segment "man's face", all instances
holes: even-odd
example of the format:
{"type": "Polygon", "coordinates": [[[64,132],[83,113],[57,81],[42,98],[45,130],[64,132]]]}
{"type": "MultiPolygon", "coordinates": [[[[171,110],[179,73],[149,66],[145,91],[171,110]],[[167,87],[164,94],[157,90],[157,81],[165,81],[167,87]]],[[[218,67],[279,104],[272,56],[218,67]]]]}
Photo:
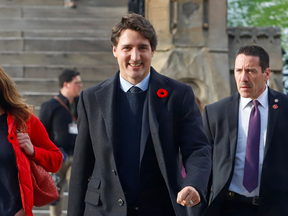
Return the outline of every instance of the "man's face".
{"type": "Polygon", "coordinates": [[[151,47],[149,40],[142,36],[142,34],[136,31],[130,29],[126,29],[122,31],[118,41],[117,47],[113,46],[113,54],[117,59],[120,70],[121,76],[126,80],[132,84],[135,85],[145,78],[149,74],[151,62],[154,52],[151,47]]]}
{"type": "Polygon", "coordinates": [[[267,68],[263,74],[259,63],[259,57],[257,56],[247,56],[243,54],[239,54],[236,58],[235,63],[235,67],[234,74],[237,85],[238,91],[242,97],[247,98],[256,99],[262,94],[266,87],[265,83],[269,79],[270,75],[270,68],[267,68]]]}
{"type": "Polygon", "coordinates": [[[66,86],[68,90],[70,95],[74,97],[78,97],[80,95],[82,86],[83,86],[81,80],[80,76],[79,75],[75,77],[69,82],[68,82],[66,86]]]}

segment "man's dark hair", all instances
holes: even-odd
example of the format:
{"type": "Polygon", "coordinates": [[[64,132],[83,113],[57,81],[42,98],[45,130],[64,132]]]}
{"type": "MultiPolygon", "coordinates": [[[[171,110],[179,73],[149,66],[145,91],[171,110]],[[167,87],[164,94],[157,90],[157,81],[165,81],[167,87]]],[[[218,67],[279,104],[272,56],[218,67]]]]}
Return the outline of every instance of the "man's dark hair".
{"type": "Polygon", "coordinates": [[[73,78],[81,74],[80,73],[80,72],[73,70],[69,69],[65,69],[59,76],[58,78],[59,82],[60,89],[61,88],[62,88],[64,84],[64,82],[71,82],[73,78]]]}
{"type": "Polygon", "coordinates": [[[263,74],[268,67],[269,69],[269,56],[267,52],[262,47],[254,45],[247,45],[249,46],[244,46],[239,49],[236,55],[236,58],[239,54],[243,54],[247,56],[255,56],[259,57],[259,66],[261,67],[262,71],[263,74]]]}
{"type": "Polygon", "coordinates": [[[129,29],[140,32],[143,36],[144,37],[149,40],[152,50],[155,51],[157,46],[157,36],[155,31],[152,25],[147,19],[140,15],[133,13],[129,13],[131,14],[127,14],[122,17],[120,22],[115,25],[112,29],[111,40],[111,45],[116,47],[118,44],[119,38],[121,34],[122,30],[129,29]]]}

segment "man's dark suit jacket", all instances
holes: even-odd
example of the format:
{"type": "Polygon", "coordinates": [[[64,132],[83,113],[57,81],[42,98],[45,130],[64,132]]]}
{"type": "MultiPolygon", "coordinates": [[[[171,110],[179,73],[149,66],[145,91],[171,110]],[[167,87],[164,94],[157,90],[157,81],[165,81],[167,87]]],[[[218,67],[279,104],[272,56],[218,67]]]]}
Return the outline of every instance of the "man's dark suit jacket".
{"type": "MultiPolygon", "coordinates": [[[[79,132],[76,141],[69,193],[68,216],[106,215],[127,216],[127,207],[125,198],[117,172],[117,165],[114,157],[118,139],[117,134],[117,103],[117,91],[119,91],[119,71],[113,77],[93,87],[84,90],[81,94],[78,109],[78,128],[79,132]]],[[[176,203],[177,193],[184,187],[189,185],[196,188],[204,201],[205,194],[211,169],[211,150],[204,132],[201,115],[195,101],[191,87],[159,74],[151,66],[151,75],[147,95],[147,110],[149,122],[149,133],[152,139],[159,167],[166,184],[174,210],[177,216],[185,216],[190,214],[192,208],[184,207],[176,203]],[[180,171],[179,148],[180,148],[187,174],[184,182],[180,171]],[[157,94],[158,89],[164,89],[168,91],[168,97],[160,98],[157,94]]],[[[158,194],[151,194],[151,196],[161,199],[158,194]]]]}
{"type": "MultiPolygon", "coordinates": [[[[287,131],[288,125],[288,96],[268,88],[268,118],[267,133],[262,170],[259,200],[259,215],[264,216],[281,216],[288,215],[288,135],[287,131]]],[[[212,147],[213,154],[212,158],[213,164],[212,166],[211,187],[209,203],[209,207],[204,215],[211,215],[215,216],[219,215],[219,210],[222,202],[226,195],[231,182],[234,170],[236,149],[238,132],[238,122],[240,95],[237,93],[233,95],[205,107],[203,116],[204,128],[208,137],[209,142],[212,147]]]]}

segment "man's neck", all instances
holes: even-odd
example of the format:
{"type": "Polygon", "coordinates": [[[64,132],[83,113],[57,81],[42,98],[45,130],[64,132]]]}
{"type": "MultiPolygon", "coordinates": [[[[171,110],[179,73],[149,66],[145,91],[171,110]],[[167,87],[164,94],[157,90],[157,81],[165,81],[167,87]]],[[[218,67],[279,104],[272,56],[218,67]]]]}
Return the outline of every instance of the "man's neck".
{"type": "Polygon", "coordinates": [[[60,89],[61,94],[68,99],[70,105],[71,104],[72,104],[75,98],[76,97],[71,96],[68,92],[63,89],[60,89]]]}

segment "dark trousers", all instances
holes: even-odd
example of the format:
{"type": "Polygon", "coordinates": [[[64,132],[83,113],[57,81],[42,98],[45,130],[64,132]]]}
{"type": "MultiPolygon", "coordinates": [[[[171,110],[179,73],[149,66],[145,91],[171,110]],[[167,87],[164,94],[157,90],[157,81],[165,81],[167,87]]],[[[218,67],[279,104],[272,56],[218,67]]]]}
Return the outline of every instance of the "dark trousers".
{"type": "Polygon", "coordinates": [[[127,211],[127,216],[140,216],[138,214],[138,210],[137,210],[133,208],[129,208],[128,206],[127,211]]]}
{"type": "Polygon", "coordinates": [[[173,208],[171,209],[170,210],[168,205],[168,209],[165,213],[165,210],[158,212],[160,211],[153,211],[153,210],[149,212],[150,213],[143,211],[145,212],[141,212],[133,208],[129,208],[128,206],[127,211],[127,216],[175,216],[175,214],[173,208]]]}
{"type": "Polygon", "coordinates": [[[258,216],[258,206],[251,203],[252,204],[243,203],[237,200],[227,200],[226,198],[222,204],[221,208],[220,213],[221,216],[258,216]]]}

